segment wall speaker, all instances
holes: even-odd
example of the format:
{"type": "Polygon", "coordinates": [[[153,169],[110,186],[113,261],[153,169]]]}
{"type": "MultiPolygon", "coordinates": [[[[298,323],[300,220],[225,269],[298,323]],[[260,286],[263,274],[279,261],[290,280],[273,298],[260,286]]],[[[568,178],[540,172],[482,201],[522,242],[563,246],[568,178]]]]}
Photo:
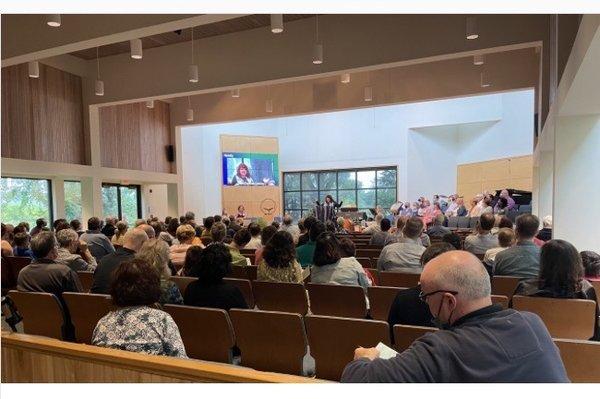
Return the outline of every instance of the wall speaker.
{"type": "Polygon", "coordinates": [[[174,146],[172,145],[167,145],[166,148],[166,153],[168,162],[173,162],[175,161],[175,157],[174,146]]]}

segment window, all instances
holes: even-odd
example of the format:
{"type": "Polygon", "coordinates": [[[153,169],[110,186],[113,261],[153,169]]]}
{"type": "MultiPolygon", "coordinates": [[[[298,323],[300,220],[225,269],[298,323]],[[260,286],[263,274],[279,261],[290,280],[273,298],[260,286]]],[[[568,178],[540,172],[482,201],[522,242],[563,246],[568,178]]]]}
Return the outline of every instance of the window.
{"type": "Polygon", "coordinates": [[[28,222],[31,228],[35,226],[35,220],[39,218],[44,218],[51,224],[53,215],[52,214],[51,184],[50,180],[44,179],[16,178],[5,177],[1,177],[1,222],[15,225],[21,222],[28,222]]]}
{"type": "Polygon", "coordinates": [[[81,182],[77,181],[64,181],[64,192],[65,214],[65,218],[69,221],[76,219],[81,221],[82,213],[82,201],[81,182]]]}
{"type": "Polygon", "coordinates": [[[283,172],[283,196],[284,212],[289,214],[296,220],[312,213],[316,200],[322,202],[326,194],[330,194],[339,202],[343,202],[343,207],[355,207],[362,211],[367,211],[379,205],[386,209],[397,201],[397,170],[395,166],[367,169],[310,171],[302,172],[283,172]]]}
{"type": "Polygon", "coordinates": [[[126,186],[115,184],[110,184],[106,183],[102,185],[103,213],[103,217],[114,216],[131,224],[137,219],[141,217],[141,201],[140,186],[134,185],[126,186]]]}

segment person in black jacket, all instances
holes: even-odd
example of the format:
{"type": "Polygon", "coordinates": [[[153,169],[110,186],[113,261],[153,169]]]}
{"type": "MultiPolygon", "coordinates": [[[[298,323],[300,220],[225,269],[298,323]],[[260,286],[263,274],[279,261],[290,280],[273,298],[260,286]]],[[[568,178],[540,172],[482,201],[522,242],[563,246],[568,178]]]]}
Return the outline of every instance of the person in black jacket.
{"type": "Polygon", "coordinates": [[[189,276],[194,277],[198,277],[198,280],[191,283],[187,286],[184,296],[184,304],[190,306],[217,308],[227,310],[234,308],[248,309],[248,306],[241,291],[236,287],[223,281],[223,279],[231,270],[231,265],[232,259],[231,254],[227,246],[221,243],[213,243],[205,248],[202,252],[196,264],[191,265],[189,276]]]}
{"type": "MultiPolygon", "coordinates": [[[[419,299],[419,294],[421,290],[420,284],[418,286],[399,291],[390,308],[388,319],[388,323],[390,327],[392,340],[393,340],[393,325],[398,324],[420,326],[433,327],[432,318],[428,305],[419,299]]],[[[443,242],[433,244],[426,249],[423,253],[420,260],[421,265],[423,266],[432,259],[445,252],[451,251],[455,249],[450,243],[443,242]]]]}

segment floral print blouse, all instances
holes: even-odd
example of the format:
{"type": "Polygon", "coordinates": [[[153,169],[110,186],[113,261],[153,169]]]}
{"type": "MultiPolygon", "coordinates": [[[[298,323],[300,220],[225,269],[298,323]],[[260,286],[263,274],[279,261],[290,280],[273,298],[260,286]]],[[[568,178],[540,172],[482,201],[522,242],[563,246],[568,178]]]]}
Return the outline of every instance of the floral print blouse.
{"type": "Polygon", "coordinates": [[[294,260],[287,268],[274,268],[269,266],[264,259],[263,259],[258,266],[257,271],[257,280],[261,281],[280,282],[290,282],[301,283],[303,280],[303,271],[297,260],[294,260]]]}
{"type": "Polygon", "coordinates": [[[173,281],[165,279],[161,279],[161,296],[159,302],[161,305],[166,304],[176,304],[183,305],[184,302],[183,297],[177,285],[173,281]]]}
{"type": "Polygon", "coordinates": [[[98,346],[156,355],[161,355],[184,358],[188,358],[177,326],[169,314],[163,311],[145,306],[134,306],[121,308],[110,312],[99,321],[94,330],[91,343],[98,346]]]}

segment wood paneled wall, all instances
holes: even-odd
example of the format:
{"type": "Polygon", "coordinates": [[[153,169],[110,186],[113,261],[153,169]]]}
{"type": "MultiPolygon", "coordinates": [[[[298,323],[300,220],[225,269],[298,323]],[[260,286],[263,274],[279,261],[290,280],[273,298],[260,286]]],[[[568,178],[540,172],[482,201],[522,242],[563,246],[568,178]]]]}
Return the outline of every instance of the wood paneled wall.
{"type": "Polygon", "coordinates": [[[470,200],[477,194],[487,190],[491,192],[498,189],[509,188],[530,191],[532,190],[532,181],[533,169],[532,156],[521,156],[460,165],[457,166],[457,193],[465,198],[465,204],[468,205],[470,200]]]}
{"type": "Polygon", "coordinates": [[[99,109],[101,156],[102,166],[107,167],[169,173],[173,172],[174,167],[168,162],[166,146],[171,145],[170,124],[170,115],[169,104],[161,101],[155,101],[153,109],[146,108],[145,103],[137,103],[103,107],[99,109]]]}
{"type": "Polygon", "coordinates": [[[82,84],[80,77],[40,63],[40,78],[28,78],[28,64],[23,64],[2,68],[1,113],[1,131],[2,157],[42,161],[85,164],[85,151],[83,121],[82,84]]]}

